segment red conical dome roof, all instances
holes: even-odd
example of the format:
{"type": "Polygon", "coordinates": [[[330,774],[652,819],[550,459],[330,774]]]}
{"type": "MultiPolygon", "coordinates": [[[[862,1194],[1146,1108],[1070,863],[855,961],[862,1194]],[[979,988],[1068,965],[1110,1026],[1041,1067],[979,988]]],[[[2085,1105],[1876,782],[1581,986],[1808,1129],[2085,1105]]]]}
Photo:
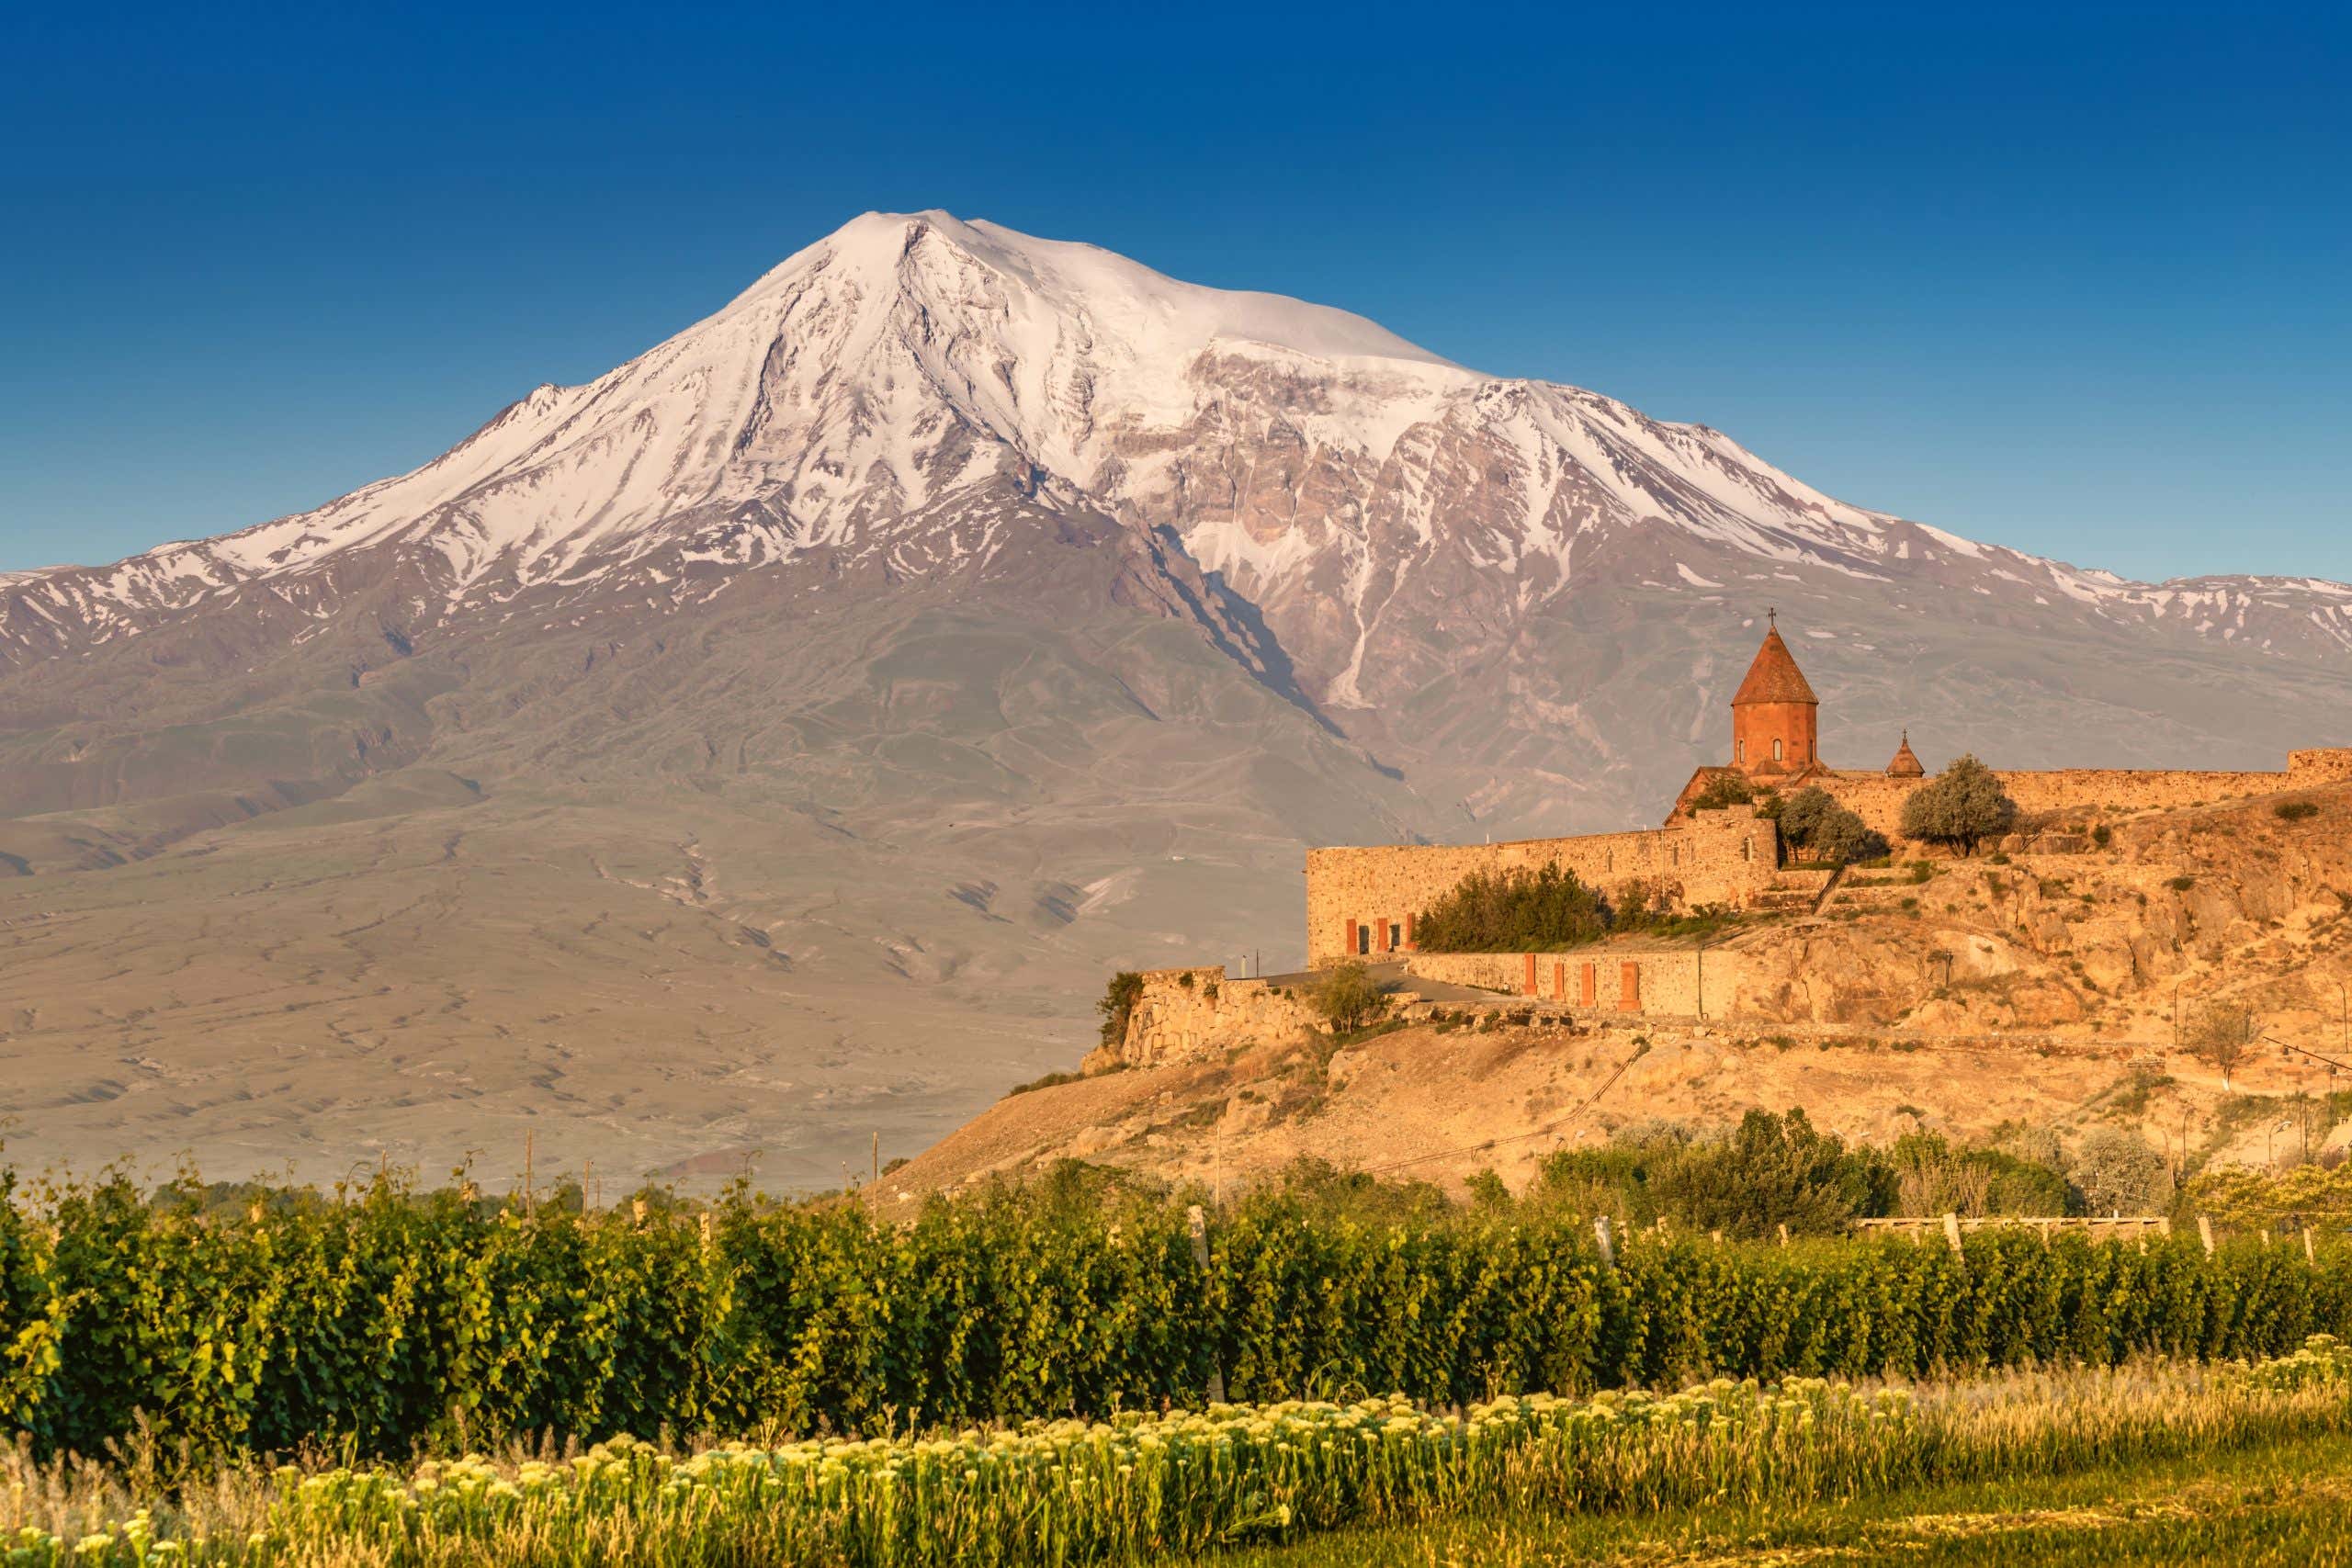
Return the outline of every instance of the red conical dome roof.
{"type": "Polygon", "coordinates": [[[1775,626],[1769,632],[1731,703],[1734,707],[1757,704],[1800,704],[1818,705],[1818,700],[1775,626]]]}
{"type": "Polygon", "coordinates": [[[1908,744],[1906,728],[1896,753],[1885,769],[1886,776],[1903,778],[1917,778],[1925,776],[1925,769],[1908,744]]]}

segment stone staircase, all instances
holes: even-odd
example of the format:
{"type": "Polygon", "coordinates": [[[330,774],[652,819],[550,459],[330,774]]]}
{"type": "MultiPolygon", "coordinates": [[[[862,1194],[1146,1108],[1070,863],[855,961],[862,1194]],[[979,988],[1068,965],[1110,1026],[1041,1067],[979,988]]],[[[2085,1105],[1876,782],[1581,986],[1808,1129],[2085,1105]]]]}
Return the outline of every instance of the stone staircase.
{"type": "Polygon", "coordinates": [[[1770,885],[1757,896],[1756,908],[1765,911],[1807,914],[1817,912],[1844,874],[1844,867],[1819,867],[1799,866],[1781,869],[1770,885]]]}

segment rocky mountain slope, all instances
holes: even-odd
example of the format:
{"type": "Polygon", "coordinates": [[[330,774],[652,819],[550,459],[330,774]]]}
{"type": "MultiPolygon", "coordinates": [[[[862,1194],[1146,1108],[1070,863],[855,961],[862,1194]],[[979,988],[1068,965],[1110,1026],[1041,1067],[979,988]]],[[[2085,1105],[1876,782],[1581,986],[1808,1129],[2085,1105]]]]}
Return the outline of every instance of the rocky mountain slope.
{"type": "Polygon", "coordinates": [[[864,216],[785,262],[718,313],[588,386],[537,388],[436,461],[305,513],[111,565],[0,575],[0,1052],[63,1075],[12,1105],[42,1151],[99,1156],[159,1137],[134,1090],[177,1085],[167,1134],[221,1160],[340,1157],[319,1105],[346,1105],[393,1157],[440,1158],[494,1140],[439,1080],[372,1082],[376,1064],[409,1050],[482,1065],[562,1046],[582,1120],[546,1125],[561,1158],[625,1130],[644,1165],[762,1159],[778,1179],[821,1179],[874,1129],[910,1144],[1068,1047],[1103,966],[1296,948],[1296,851],[1306,842],[1568,830],[1654,820],[1690,767],[1722,750],[1723,711],[1766,603],[1779,605],[1826,700],[1829,760],[1871,764],[1906,720],[1929,763],[1971,746],[2007,762],[2270,764],[2352,709],[2352,588],[2308,581],[2221,579],[2148,586],[1997,548],[1828,499],[1707,427],[1661,423],[1595,392],[1466,370],[1340,310],[1182,284],[1097,249],[931,214],[864,216]],[[722,994],[780,1089],[712,1089],[705,1113],[639,1093],[652,1070],[699,1071],[669,1026],[599,987],[625,976],[722,994]],[[270,1051],[294,1064],[282,1092],[175,1077],[187,1053],[270,1051]],[[149,950],[177,942],[264,1002],[232,1015],[149,950]],[[604,952],[584,933],[657,930],[684,910],[711,937],[663,955],[604,952]],[[390,865],[434,885],[431,922],[385,919],[390,865]],[[456,932],[498,988],[418,957],[456,932]],[[852,1126],[824,1097],[855,1080],[877,1098],[852,1126]]]}

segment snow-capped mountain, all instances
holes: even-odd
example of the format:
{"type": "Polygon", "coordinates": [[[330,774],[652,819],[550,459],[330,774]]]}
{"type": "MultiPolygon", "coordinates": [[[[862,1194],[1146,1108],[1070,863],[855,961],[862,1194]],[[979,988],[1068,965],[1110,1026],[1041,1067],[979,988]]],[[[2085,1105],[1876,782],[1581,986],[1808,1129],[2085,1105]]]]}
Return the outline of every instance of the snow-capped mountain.
{"type": "Polygon", "coordinates": [[[1832,500],[1706,426],[1660,422],[1596,392],[1465,370],[1349,313],[1290,299],[1182,284],[1111,253],[933,213],[864,216],[784,262],[720,311],[591,384],[535,389],[437,460],[307,513],[116,564],[0,577],[0,659],[62,655],[260,590],[303,619],[331,619],[352,594],[396,572],[405,584],[404,637],[603,589],[650,595],[655,610],[694,602],[736,574],[812,554],[881,555],[899,572],[941,570],[994,547],[997,532],[961,514],[1012,494],[1051,513],[1099,513],[1134,529],[1169,529],[1193,560],[1263,610],[1318,702],[1340,708],[1378,705],[1385,694],[1366,662],[1417,615],[1474,603],[1498,630],[1543,608],[1634,535],[1669,588],[1704,593],[1727,558],[1886,589],[1970,592],[2012,607],[2069,605],[2118,625],[2173,623],[2200,637],[2314,658],[2352,650],[2352,590],[2324,581],[2230,579],[2149,586],[1988,546],[1832,500]]]}
{"type": "Polygon", "coordinates": [[[2011,764],[2278,765],[2289,746],[2352,742],[2352,589],[2322,581],[2223,577],[2152,586],[1990,546],[1827,497],[1707,426],[1660,422],[1594,391],[1465,369],[1342,310],[1176,282],[1115,254],[937,214],[865,216],[788,259],[714,315],[587,386],[537,388],[432,463],[293,517],[104,565],[0,575],[0,1066],[55,1094],[23,1103],[29,1153],[111,1156],[142,1103],[187,1115],[185,1145],[345,1170],[354,1137],[431,1165],[514,1142],[512,1116],[574,1115],[590,1158],[626,1137],[641,1165],[755,1145],[792,1151],[794,1179],[824,1179],[878,1127],[945,1130],[1000,1088],[1064,1061],[1104,969],[1296,951],[1296,855],[1304,843],[1576,830],[1655,822],[1696,762],[1721,759],[1731,694],[1772,606],[1824,701],[1824,754],[1840,766],[1883,762],[1904,725],[1930,767],[1966,748],[2011,764]]]}

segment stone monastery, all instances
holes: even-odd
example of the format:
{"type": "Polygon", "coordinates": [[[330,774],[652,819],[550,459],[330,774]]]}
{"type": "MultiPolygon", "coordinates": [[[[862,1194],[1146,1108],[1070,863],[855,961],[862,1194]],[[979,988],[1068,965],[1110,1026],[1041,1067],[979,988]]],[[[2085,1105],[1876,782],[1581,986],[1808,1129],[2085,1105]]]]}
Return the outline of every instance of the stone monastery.
{"type": "MultiPolygon", "coordinates": [[[[1318,967],[1353,957],[1376,961],[1415,953],[1415,917],[1469,874],[1558,866],[1607,891],[1638,882],[1672,906],[1757,908],[1788,886],[1776,824],[1747,804],[1702,811],[1694,806],[1716,777],[1736,773],[1754,785],[1789,792],[1817,785],[1899,847],[1902,804],[1927,781],[1925,770],[1905,739],[1880,771],[1833,769],[1819,754],[1819,701],[1773,621],[1732,702],[1732,740],[1729,762],[1698,769],[1660,829],[1469,846],[1334,847],[1309,851],[1306,867],[1308,964],[1318,967]]],[[[2294,750],[2285,773],[2076,769],[1997,773],[2023,818],[2172,807],[2352,781],[2352,749],[2294,750]]]]}
{"type": "MultiPolygon", "coordinates": [[[[1832,768],[1819,754],[1819,701],[1774,625],[1733,699],[1729,761],[1695,771],[1660,829],[1466,846],[1371,846],[1310,850],[1306,863],[1308,966],[1317,969],[1357,958],[1383,976],[1396,995],[1433,1006],[1443,998],[1500,1000],[1564,1016],[1694,1022],[1788,1019],[1793,999],[1785,965],[1757,947],[1769,924],[1722,940],[1613,939],[1563,952],[1442,953],[1420,950],[1416,918],[1470,874],[1560,866],[1612,896],[1636,882],[1665,906],[1815,912],[1838,886],[1839,868],[1787,863],[1776,821],[1752,803],[1700,808],[1712,783],[1734,774],[1758,791],[1822,788],[1907,854],[1899,829],[1904,803],[1928,778],[1906,737],[1882,770],[1832,768]]],[[[1304,994],[1307,975],[1236,979],[1220,965],[1145,971],[1124,1039],[1101,1057],[1142,1066],[1194,1059],[1321,1027],[1304,994]]],[[[2352,749],[2295,750],[2285,772],[2068,770],[1996,773],[2020,812],[2021,851],[2043,840],[2059,848],[2091,816],[2186,806],[2352,782],[2352,749]]]]}

